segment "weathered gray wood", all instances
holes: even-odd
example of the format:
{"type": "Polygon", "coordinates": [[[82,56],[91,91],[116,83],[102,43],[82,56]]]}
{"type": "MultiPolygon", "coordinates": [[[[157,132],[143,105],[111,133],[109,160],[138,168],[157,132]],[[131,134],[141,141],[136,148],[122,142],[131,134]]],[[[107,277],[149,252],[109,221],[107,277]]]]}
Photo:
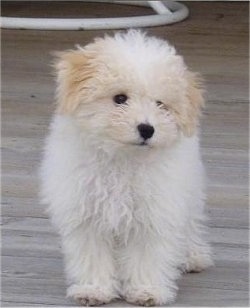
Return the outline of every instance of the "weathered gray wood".
{"type": "MultiPolygon", "coordinates": [[[[51,258],[57,258],[61,256],[61,248],[59,239],[57,236],[49,235],[43,236],[37,232],[24,232],[20,231],[19,233],[12,231],[5,232],[3,234],[3,244],[4,248],[3,252],[3,256],[33,257],[42,258],[40,257],[51,258]]],[[[233,262],[238,263],[234,265],[236,266],[240,263],[247,266],[248,258],[248,243],[244,241],[244,244],[238,244],[232,243],[228,241],[230,243],[220,242],[215,242],[215,240],[212,240],[214,256],[215,261],[217,266],[222,266],[224,262],[232,263],[233,262]]]]}
{"type": "MultiPolygon", "coordinates": [[[[248,190],[248,124],[249,120],[248,105],[248,3],[229,2],[229,3],[189,2],[190,18],[184,22],[170,26],[149,29],[149,33],[168,39],[185,58],[187,63],[193,70],[198,71],[204,76],[207,90],[206,97],[207,103],[203,113],[201,128],[202,155],[206,167],[208,179],[208,196],[207,200],[210,232],[208,236],[213,246],[215,266],[200,274],[186,274],[179,282],[179,292],[175,306],[248,306],[248,265],[249,261],[248,246],[249,239],[248,190]]],[[[3,75],[2,88],[2,306],[74,306],[73,302],[65,298],[65,283],[60,241],[48,219],[45,207],[38,203],[38,170],[43,146],[53,108],[54,82],[50,66],[52,59],[50,51],[71,48],[77,43],[84,45],[97,35],[103,35],[104,31],[65,32],[61,31],[28,31],[2,30],[2,71],[3,75]]],[[[23,2],[2,4],[3,15],[18,15],[27,16],[27,10],[31,16],[54,16],[63,15],[80,17],[83,11],[90,16],[101,15],[118,16],[149,14],[149,9],[103,4],[87,4],[82,2],[66,4],[60,3],[60,11],[56,3],[49,4],[36,2],[34,5],[23,2]]],[[[109,305],[127,307],[132,306],[122,301],[118,301],[109,305]]]]}
{"type": "MultiPolygon", "coordinates": [[[[14,277],[17,279],[26,279],[33,280],[38,279],[40,280],[47,279],[55,285],[62,286],[65,282],[64,275],[62,270],[63,264],[62,258],[51,258],[49,259],[42,256],[39,258],[33,257],[3,256],[2,263],[4,267],[9,269],[3,269],[2,273],[3,281],[8,281],[14,277]]],[[[180,285],[183,286],[205,287],[217,289],[240,290],[248,291],[248,278],[245,271],[245,266],[247,262],[243,263],[240,263],[236,270],[231,261],[231,266],[227,264],[225,267],[223,263],[222,264],[209,269],[205,272],[198,274],[188,274],[183,277],[186,279],[180,281],[180,285]],[[215,270],[218,279],[214,280],[214,279],[215,270]],[[236,274],[237,274],[233,280],[229,279],[236,274]]]]}

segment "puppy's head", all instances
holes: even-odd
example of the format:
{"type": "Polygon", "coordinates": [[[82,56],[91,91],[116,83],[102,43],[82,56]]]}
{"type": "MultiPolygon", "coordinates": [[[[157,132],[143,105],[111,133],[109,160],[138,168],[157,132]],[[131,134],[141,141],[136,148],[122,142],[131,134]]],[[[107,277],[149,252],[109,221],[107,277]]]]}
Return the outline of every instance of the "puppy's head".
{"type": "Polygon", "coordinates": [[[125,34],[119,33],[112,37],[98,38],[92,43],[82,48],[59,53],[56,65],[58,75],[57,102],[57,112],[73,116],[81,127],[88,135],[103,141],[111,141],[121,146],[148,147],[159,147],[170,146],[177,140],[180,135],[191,136],[195,132],[203,100],[202,94],[196,75],[188,70],[181,56],[176,55],[175,49],[166,42],[162,40],[147,36],[139,31],[131,30],[125,34]]]}

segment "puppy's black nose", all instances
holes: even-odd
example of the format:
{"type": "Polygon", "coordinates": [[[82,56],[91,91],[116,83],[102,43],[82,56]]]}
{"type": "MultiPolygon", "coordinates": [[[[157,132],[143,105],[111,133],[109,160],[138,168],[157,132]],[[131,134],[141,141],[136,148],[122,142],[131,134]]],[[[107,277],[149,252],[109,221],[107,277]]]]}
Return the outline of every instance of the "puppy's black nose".
{"type": "Polygon", "coordinates": [[[146,124],[142,123],[138,125],[137,128],[139,132],[141,137],[145,139],[145,140],[151,138],[153,136],[154,132],[154,127],[148,124],[146,124]]]}

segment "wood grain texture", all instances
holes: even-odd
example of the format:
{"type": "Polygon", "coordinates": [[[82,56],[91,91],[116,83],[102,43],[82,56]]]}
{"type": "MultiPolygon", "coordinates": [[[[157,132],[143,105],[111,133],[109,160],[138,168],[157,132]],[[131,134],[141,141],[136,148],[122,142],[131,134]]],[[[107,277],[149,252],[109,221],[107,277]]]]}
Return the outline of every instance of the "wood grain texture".
{"type": "MultiPolygon", "coordinates": [[[[184,22],[169,26],[148,29],[149,33],[169,40],[185,58],[189,66],[203,75],[207,85],[206,102],[201,129],[202,153],[208,176],[208,210],[210,232],[209,236],[214,250],[215,267],[199,274],[186,274],[179,282],[179,292],[175,306],[249,306],[248,283],[249,244],[248,185],[248,126],[249,122],[248,101],[248,2],[188,2],[190,17],[184,22]]],[[[2,306],[75,306],[73,302],[65,297],[65,283],[60,241],[49,221],[45,209],[38,203],[38,169],[45,136],[53,109],[54,82],[50,65],[52,59],[50,51],[70,48],[78,43],[84,45],[97,35],[103,35],[104,31],[30,31],[2,30],[2,228],[2,306]]],[[[101,4],[72,3],[68,4],[49,3],[5,2],[2,6],[2,15],[11,16],[74,16],[78,17],[84,13],[88,16],[111,16],[146,15],[151,13],[150,9],[136,7],[101,4]]],[[[132,306],[120,301],[109,305],[114,307],[132,306]]]]}

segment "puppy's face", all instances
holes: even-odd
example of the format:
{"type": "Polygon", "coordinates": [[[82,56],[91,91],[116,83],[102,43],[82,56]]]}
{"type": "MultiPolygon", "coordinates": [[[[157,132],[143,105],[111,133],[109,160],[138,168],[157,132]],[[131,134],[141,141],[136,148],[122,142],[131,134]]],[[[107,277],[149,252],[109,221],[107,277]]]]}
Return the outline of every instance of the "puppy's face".
{"type": "Polygon", "coordinates": [[[110,141],[122,146],[145,147],[162,147],[171,146],[178,138],[182,134],[189,136],[193,134],[196,128],[200,108],[203,103],[203,99],[194,75],[188,71],[181,57],[175,54],[175,50],[165,42],[152,38],[148,38],[139,32],[131,31],[125,35],[117,34],[114,38],[108,37],[100,39],[82,49],[61,53],[56,66],[58,71],[58,91],[57,95],[58,107],[57,112],[74,116],[77,122],[88,135],[103,141],[110,141]]]}

